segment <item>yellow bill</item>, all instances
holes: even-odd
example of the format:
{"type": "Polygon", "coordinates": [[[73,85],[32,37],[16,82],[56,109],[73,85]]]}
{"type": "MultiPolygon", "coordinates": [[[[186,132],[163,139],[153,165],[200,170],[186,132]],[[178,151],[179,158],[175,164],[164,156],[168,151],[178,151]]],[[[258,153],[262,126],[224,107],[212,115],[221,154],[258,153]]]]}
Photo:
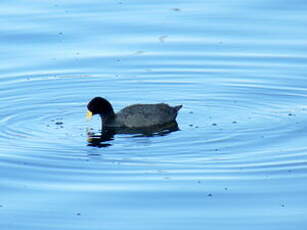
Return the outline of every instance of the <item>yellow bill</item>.
{"type": "Polygon", "coordinates": [[[88,111],[86,115],[86,117],[89,121],[91,119],[93,115],[92,112],[88,111]]]}

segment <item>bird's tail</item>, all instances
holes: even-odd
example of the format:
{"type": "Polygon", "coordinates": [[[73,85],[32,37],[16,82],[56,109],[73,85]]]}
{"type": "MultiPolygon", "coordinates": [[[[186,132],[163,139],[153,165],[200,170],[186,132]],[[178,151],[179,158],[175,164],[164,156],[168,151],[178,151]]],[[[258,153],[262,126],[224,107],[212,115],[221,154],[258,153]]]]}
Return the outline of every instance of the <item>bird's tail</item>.
{"type": "Polygon", "coordinates": [[[174,106],[175,111],[177,112],[181,109],[183,105],[176,105],[178,106],[174,106]]]}

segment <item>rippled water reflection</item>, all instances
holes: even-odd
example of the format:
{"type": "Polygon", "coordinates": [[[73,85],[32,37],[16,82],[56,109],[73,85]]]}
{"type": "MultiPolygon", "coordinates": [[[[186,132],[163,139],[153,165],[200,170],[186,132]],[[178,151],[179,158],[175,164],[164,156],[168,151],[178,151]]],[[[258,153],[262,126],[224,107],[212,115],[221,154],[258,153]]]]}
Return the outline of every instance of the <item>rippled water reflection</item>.
{"type": "Polygon", "coordinates": [[[93,1],[68,1],[3,1],[1,9],[0,66],[0,167],[1,177],[0,205],[0,229],[203,229],[304,229],[306,222],[307,137],[306,133],[307,95],[306,74],[307,52],[305,27],[307,4],[303,1],[286,2],[274,1],[175,1],[168,3],[160,1],[93,1]],[[183,104],[177,119],[179,129],[157,135],[116,134],[100,140],[100,119],[96,118],[90,122],[85,121],[86,103],[97,95],[108,98],[117,110],[134,103],[153,103],[164,102],[172,105],[183,104]]]}

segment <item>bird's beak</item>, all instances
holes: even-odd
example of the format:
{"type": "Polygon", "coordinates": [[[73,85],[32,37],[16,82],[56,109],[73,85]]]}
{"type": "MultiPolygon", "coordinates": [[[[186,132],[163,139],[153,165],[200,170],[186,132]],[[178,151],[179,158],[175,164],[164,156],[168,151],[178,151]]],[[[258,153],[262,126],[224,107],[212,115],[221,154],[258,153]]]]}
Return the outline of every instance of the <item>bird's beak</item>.
{"type": "Polygon", "coordinates": [[[86,118],[89,120],[92,118],[93,114],[92,112],[88,111],[86,115],[86,118]]]}

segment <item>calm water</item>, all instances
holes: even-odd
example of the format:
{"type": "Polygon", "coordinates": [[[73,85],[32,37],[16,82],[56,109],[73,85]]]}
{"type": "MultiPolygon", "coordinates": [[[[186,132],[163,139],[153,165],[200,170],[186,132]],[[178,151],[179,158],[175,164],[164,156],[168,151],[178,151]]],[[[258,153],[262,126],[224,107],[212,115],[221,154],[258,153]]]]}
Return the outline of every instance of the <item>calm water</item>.
{"type": "Polygon", "coordinates": [[[45,230],[108,230],[129,229],[134,230],[161,229],[260,229],[279,230],[306,229],[307,221],[307,31],[307,2],[302,0],[288,1],[267,0],[171,1],[140,1],[122,0],[62,1],[58,0],[36,1],[14,1],[2,0],[0,11],[0,74],[0,229],[45,230]],[[100,122],[97,117],[89,122],[85,120],[86,104],[93,97],[98,95],[108,98],[117,110],[129,104],[166,102],[172,105],[184,104],[177,118],[180,130],[161,136],[144,137],[132,135],[117,135],[102,148],[88,146],[88,132],[99,133],[100,122]]]}

